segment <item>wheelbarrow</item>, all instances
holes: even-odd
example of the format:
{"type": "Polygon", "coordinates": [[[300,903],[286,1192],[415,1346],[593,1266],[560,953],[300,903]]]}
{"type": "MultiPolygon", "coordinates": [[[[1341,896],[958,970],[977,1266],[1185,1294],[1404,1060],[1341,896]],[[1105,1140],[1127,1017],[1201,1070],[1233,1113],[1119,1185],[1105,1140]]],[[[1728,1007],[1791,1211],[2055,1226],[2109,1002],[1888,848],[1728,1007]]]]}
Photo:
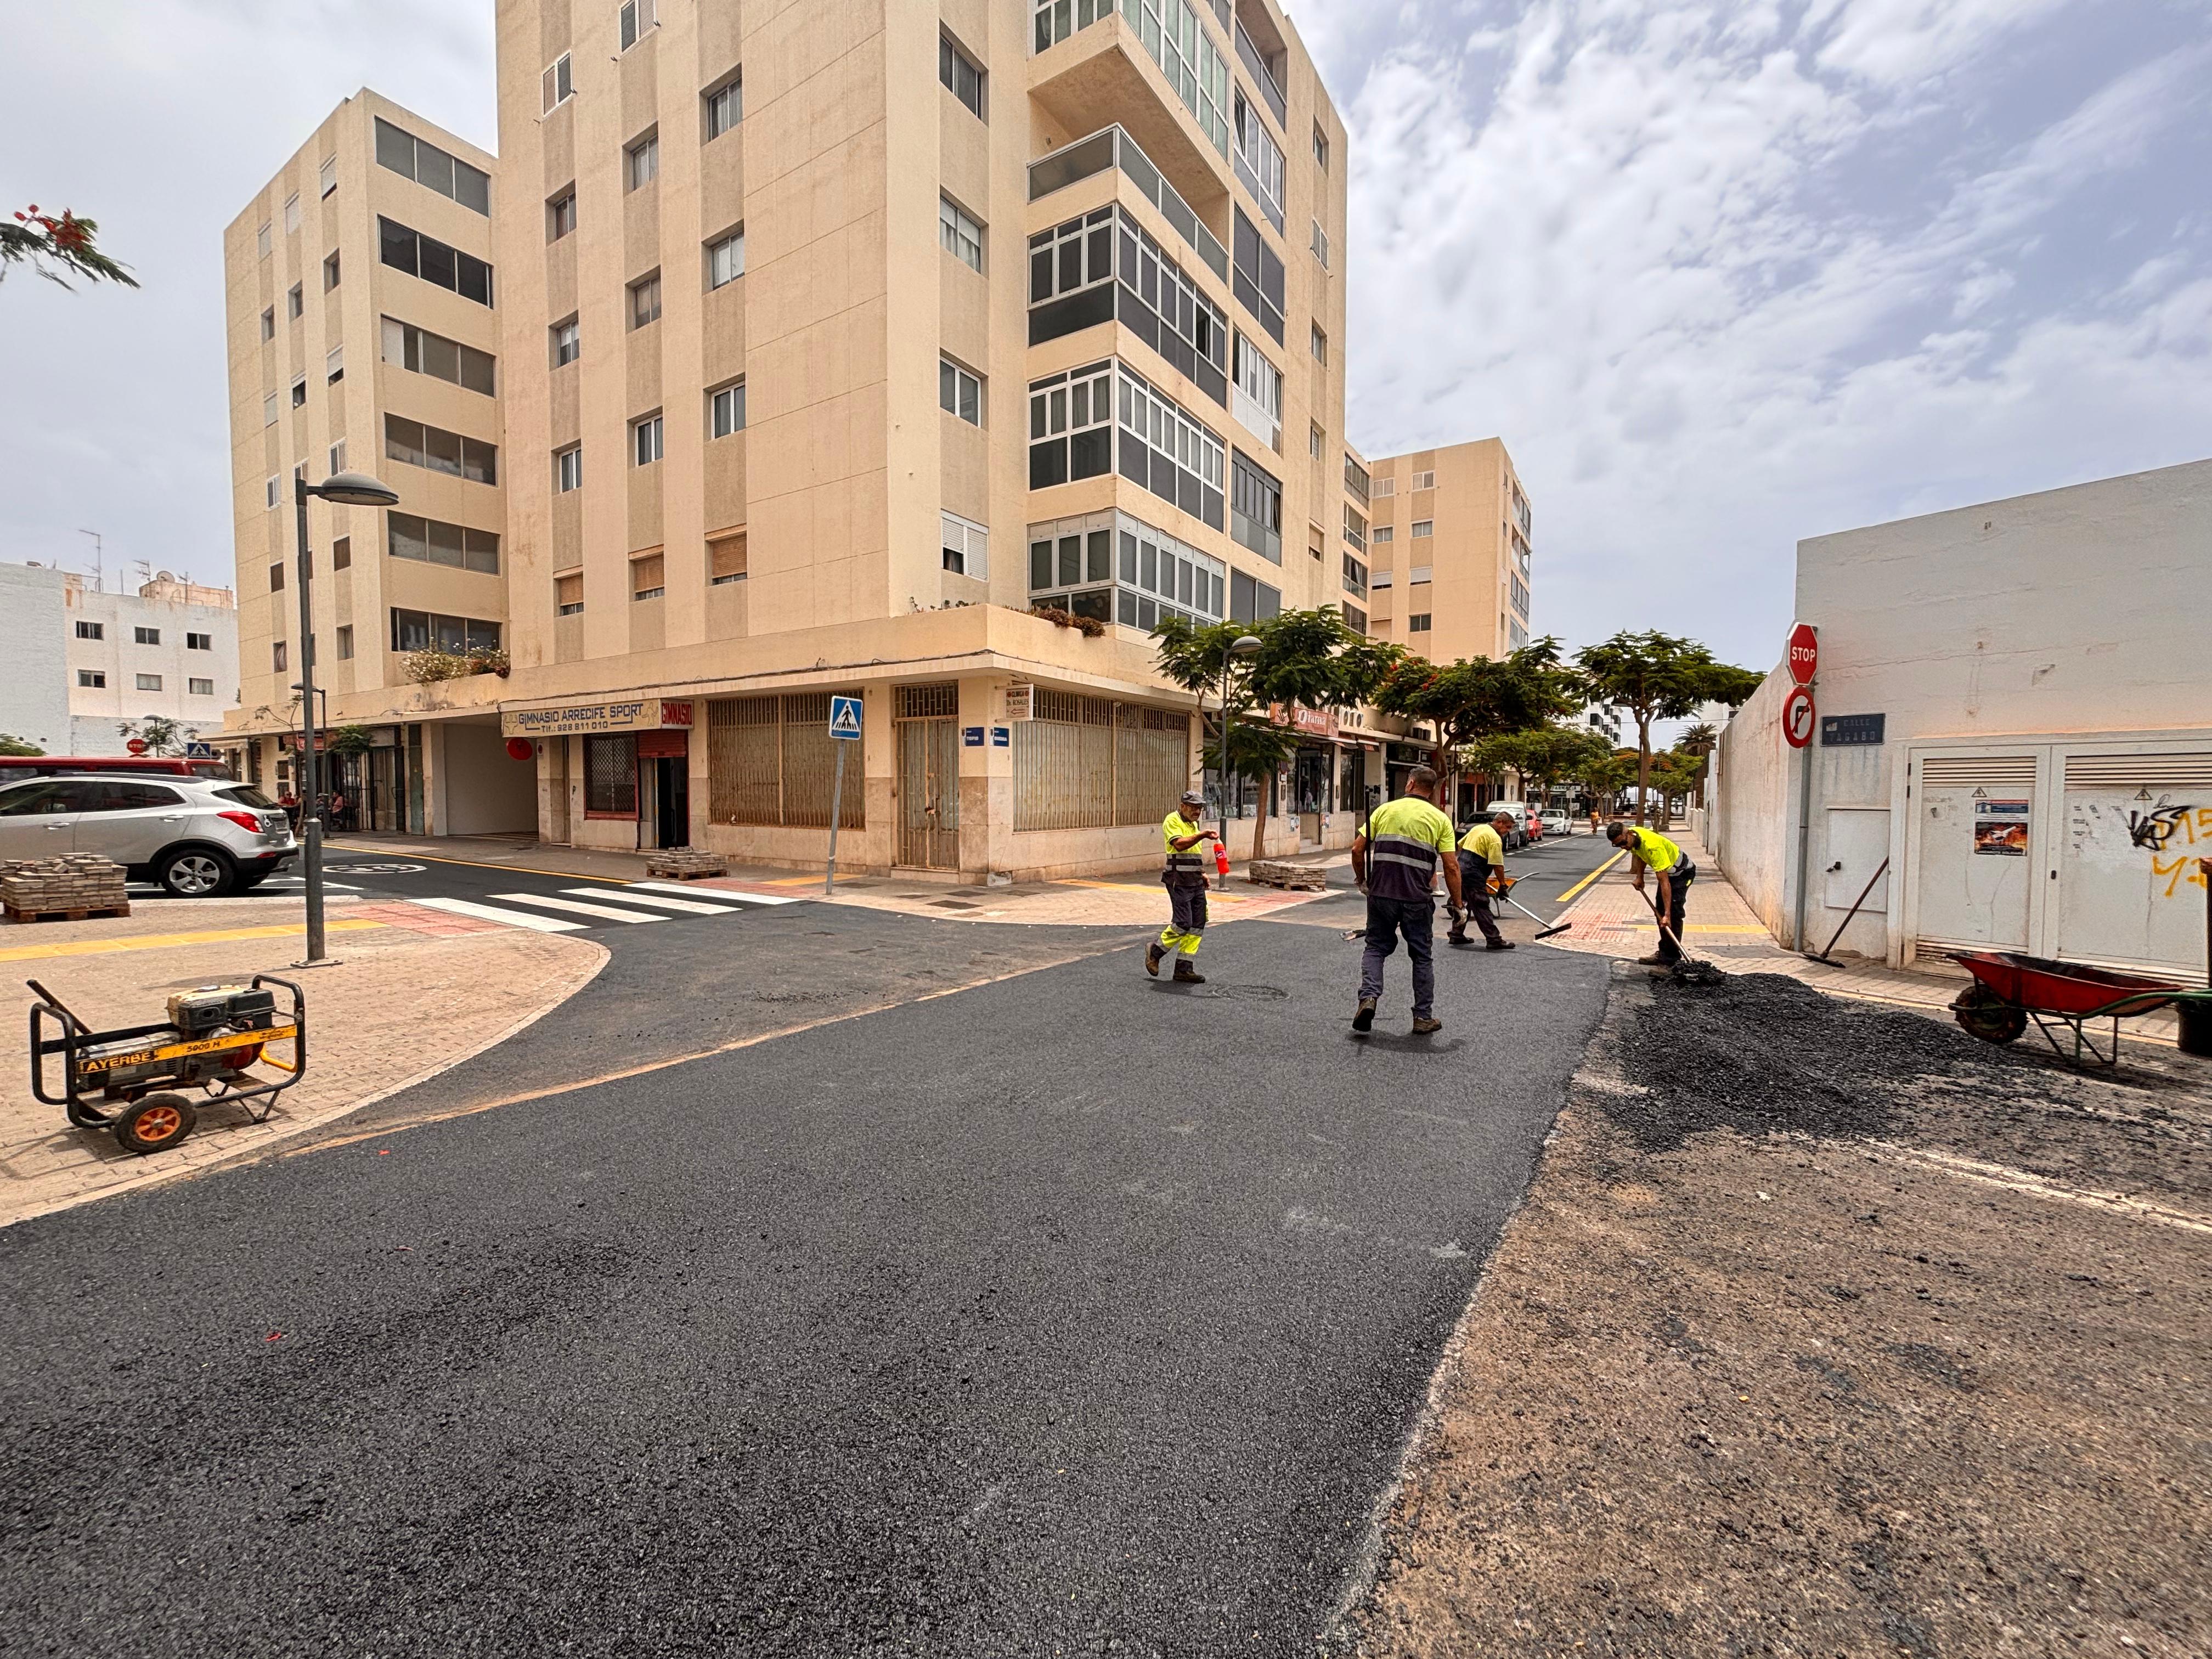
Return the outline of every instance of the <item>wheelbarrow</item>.
{"type": "Polygon", "coordinates": [[[2168,981],[2011,952],[1966,951],[1951,954],[1976,980],[1949,1005],[1957,1024],[1974,1037],[1996,1045],[2015,1042],[2033,1024],[2057,1055],[2074,1064],[2118,1065],[2121,1021],[2176,1006],[2186,1017],[2212,1009],[2212,989],[2194,989],[2168,981]],[[2110,1020],[2109,1046],[2100,1046],[2090,1026],[2110,1020]],[[2071,1050],[2060,1038],[2070,1033],[2071,1050]]]}
{"type": "Polygon", "coordinates": [[[288,981],[257,975],[248,986],[214,986],[171,997],[166,1022],[95,1032],[37,981],[27,981],[38,998],[30,1009],[30,1065],[33,1094],[44,1103],[64,1106],[70,1122],[81,1127],[106,1129],[126,1151],[143,1155],[175,1146],[193,1132],[198,1107],[181,1089],[198,1088],[213,1103],[238,1103],[255,1124],[267,1121],[278,1095],[304,1077],[307,1060],[307,1022],[301,988],[288,981]],[[265,1053],[270,1045],[289,1041],[294,1056],[289,1063],[265,1053]],[[251,1068],[264,1062],[282,1076],[258,1077],[251,1068]],[[271,986],[289,994],[289,1006],[279,1006],[271,986]]]}

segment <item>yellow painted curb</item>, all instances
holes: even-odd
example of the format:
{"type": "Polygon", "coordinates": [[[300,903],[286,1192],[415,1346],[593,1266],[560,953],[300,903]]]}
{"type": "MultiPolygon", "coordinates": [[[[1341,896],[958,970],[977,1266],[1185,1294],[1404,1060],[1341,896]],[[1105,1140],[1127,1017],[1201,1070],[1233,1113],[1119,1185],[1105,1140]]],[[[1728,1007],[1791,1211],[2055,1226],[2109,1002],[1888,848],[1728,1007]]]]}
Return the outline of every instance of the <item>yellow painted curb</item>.
{"type": "MultiPolygon", "coordinates": [[[[302,936],[306,931],[303,926],[276,926],[63,942],[49,945],[0,949],[0,961],[11,962],[123,952],[217,942],[302,936]]],[[[329,921],[325,932],[331,933],[372,930],[387,925],[378,921],[356,920],[329,921]]]]}

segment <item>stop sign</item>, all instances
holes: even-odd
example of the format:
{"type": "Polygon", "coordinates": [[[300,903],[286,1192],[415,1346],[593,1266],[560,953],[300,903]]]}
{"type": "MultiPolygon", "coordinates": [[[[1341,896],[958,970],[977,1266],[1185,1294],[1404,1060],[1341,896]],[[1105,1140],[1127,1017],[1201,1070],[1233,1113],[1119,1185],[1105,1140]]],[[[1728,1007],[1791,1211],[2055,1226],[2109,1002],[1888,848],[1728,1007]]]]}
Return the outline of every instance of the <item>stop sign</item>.
{"type": "Polygon", "coordinates": [[[1788,638],[1787,661],[1795,684],[1798,685],[1810,684],[1815,676],[1818,662],[1817,631],[1811,624],[1800,623],[1788,638]]]}
{"type": "Polygon", "coordinates": [[[143,738],[131,738],[126,745],[129,753],[134,757],[142,757],[147,753],[149,745],[143,738]]]}

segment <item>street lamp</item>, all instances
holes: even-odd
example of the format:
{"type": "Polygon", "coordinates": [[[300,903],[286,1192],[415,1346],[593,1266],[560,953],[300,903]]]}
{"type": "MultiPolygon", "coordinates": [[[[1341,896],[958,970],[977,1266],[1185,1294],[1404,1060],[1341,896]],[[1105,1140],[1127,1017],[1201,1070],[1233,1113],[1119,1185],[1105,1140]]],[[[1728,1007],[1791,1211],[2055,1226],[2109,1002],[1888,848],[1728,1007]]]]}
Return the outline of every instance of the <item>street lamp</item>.
{"type": "MultiPolygon", "coordinates": [[[[1221,717],[1219,745],[1219,776],[1221,794],[1219,813],[1219,845],[1225,849],[1228,824],[1229,737],[1228,699],[1231,672],[1236,658],[1249,656],[1262,649],[1261,640],[1247,634],[1239,637],[1228,647],[1224,657],[1221,696],[1221,717]]],[[[1217,890],[1225,891],[1228,879],[1225,872],[1217,875],[1217,890]]]]}
{"type": "Polygon", "coordinates": [[[338,505],[388,507],[397,505],[399,495],[374,477],[362,473],[341,472],[313,487],[301,473],[295,477],[299,605],[302,745],[301,801],[306,901],[307,954],[300,967],[326,965],[327,962],[321,860],[322,839],[313,678],[311,564],[308,541],[307,501],[313,495],[338,505]]]}

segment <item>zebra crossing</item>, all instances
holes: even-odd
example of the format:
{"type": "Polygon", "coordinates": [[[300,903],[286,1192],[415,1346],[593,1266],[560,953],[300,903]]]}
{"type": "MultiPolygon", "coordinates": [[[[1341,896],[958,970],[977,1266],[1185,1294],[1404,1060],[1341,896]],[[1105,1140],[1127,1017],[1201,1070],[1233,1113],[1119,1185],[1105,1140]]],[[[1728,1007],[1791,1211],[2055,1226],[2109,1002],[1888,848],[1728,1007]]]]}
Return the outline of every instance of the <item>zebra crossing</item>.
{"type": "Polygon", "coordinates": [[[678,885],[660,881],[566,888],[557,892],[509,892],[491,894],[482,899],[436,896],[416,897],[411,902],[445,913],[541,933],[588,931],[592,928],[732,915],[803,902],[800,898],[678,885]]]}

